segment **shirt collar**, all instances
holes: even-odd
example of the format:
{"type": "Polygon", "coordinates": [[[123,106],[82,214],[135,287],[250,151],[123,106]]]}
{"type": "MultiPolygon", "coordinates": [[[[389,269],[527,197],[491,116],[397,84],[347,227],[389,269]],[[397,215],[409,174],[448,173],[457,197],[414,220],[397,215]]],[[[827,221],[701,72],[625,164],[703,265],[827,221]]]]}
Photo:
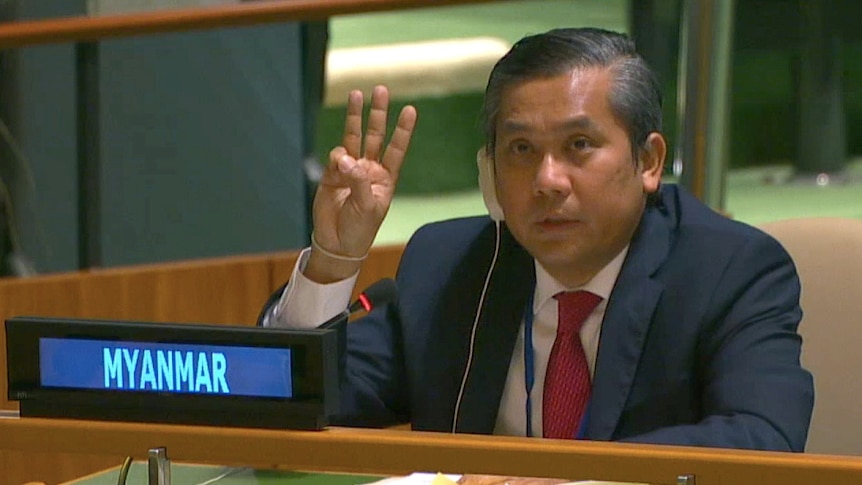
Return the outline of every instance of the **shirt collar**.
{"type": "Polygon", "coordinates": [[[534,298],[533,310],[534,314],[538,313],[539,309],[558,293],[563,291],[586,290],[599,296],[603,299],[599,306],[604,306],[608,300],[615,284],[628,251],[628,245],[619,253],[587,283],[579,287],[573,288],[567,288],[552,277],[538,261],[534,261],[536,276],[536,288],[534,298]]]}

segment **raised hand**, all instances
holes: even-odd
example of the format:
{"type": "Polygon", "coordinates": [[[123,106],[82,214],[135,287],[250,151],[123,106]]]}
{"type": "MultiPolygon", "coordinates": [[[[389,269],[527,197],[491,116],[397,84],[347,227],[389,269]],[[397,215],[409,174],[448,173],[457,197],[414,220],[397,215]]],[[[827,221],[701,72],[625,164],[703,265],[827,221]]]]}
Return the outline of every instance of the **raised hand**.
{"type": "Polygon", "coordinates": [[[362,126],[363,95],[361,91],[352,91],[349,96],[342,145],[334,148],[329,155],[329,163],[316,192],[313,207],[314,243],[304,274],[314,281],[325,283],[343,279],[357,272],[362,257],[367,254],[390,206],[399,174],[417,119],[415,107],[406,106],[402,109],[389,142],[384,149],[389,101],[389,93],[386,87],[378,86],[373,89],[369,118],[363,145],[362,126]]]}

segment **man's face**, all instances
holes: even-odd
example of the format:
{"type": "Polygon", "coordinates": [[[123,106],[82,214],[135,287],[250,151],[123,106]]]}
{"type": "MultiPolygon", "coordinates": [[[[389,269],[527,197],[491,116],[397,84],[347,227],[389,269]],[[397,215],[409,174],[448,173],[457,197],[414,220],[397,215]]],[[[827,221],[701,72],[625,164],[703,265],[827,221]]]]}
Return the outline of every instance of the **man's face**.
{"type": "Polygon", "coordinates": [[[511,86],[504,90],[496,125],[496,144],[494,154],[497,194],[505,215],[506,223],[514,236],[554,277],[567,286],[577,286],[589,280],[628,244],[644,210],[646,194],[658,189],[665,151],[664,139],[658,134],[649,135],[647,154],[636,163],[633,158],[627,131],[611,111],[608,96],[612,86],[612,74],[605,68],[587,68],[550,78],[532,80],[511,86]]]}

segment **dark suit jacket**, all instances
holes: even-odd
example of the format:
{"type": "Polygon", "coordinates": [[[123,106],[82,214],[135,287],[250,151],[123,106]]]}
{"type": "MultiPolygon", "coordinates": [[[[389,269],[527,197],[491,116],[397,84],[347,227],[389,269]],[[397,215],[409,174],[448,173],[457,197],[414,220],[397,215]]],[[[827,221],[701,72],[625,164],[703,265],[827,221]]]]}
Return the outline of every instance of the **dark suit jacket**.
{"type": "MultiPolygon", "coordinates": [[[[791,258],[775,240],[755,229],[716,214],[683,190],[667,184],[643,215],[614,288],[602,324],[587,433],[587,439],[799,451],[804,448],[813,402],[813,379],[799,364],[801,339],[796,330],[802,313],[799,307],[800,284],[791,258]]],[[[495,251],[496,229],[486,216],[435,223],[419,229],[407,245],[398,272],[398,303],[380,308],[348,326],[348,351],[340,423],[372,425],[407,419],[418,430],[452,431],[456,401],[464,373],[480,294],[495,251]]],[[[488,293],[475,336],[474,353],[455,427],[456,432],[492,433],[506,376],[525,306],[535,285],[533,260],[503,226],[499,259],[493,268],[488,293]]]]}

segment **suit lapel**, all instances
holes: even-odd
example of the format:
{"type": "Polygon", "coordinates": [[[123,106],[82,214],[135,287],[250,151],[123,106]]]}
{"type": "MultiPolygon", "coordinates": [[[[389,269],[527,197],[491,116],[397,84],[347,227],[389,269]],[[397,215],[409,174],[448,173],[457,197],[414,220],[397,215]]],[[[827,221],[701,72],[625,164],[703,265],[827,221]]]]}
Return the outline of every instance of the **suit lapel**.
{"type": "Polygon", "coordinates": [[[607,306],[601,330],[599,348],[593,382],[589,421],[586,435],[588,439],[601,440],[611,440],[632,386],[651,319],[664,287],[651,277],[667,256],[670,246],[670,232],[663,217],[655,207],[646,211],[637,230],[607,306]]]}
{"type": "Polygon", "coordinates": [[[535,273],[531,256],[516,243],[508,231],[503,230],[501,251],[493,272],[476,332],[470,369],[459,411],[457,431],[467,433],[493,433],[494,426],[512,355],[526,304],[535,284],[535,273]]]}

